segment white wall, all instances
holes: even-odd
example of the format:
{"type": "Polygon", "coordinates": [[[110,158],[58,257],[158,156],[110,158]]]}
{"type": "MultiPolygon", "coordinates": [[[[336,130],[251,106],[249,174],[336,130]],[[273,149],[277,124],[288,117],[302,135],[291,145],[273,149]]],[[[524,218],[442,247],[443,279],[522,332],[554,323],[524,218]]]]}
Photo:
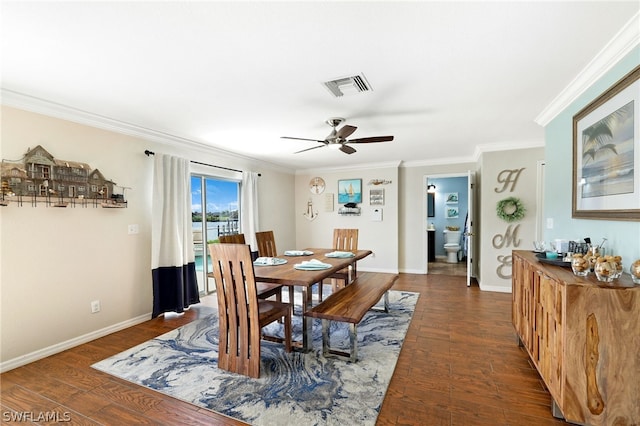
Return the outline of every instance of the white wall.
{"type": "Polygon", "coordinates": [[[311,170],[296,174],[295,213],[297,247],[288,248],[332,247],[334,228],[359,228],[358,248],[373,250],[373,254],[358,262],[358,269],[365,271],[398,272],[398,249],[399,243],[398,226],[399,222],[398,205],[399,188],[398,175],[398,163],[390,164],[381,164],[360,166],[348,169],[331,169],[311,170]],[[340,216],[337,211],[341,206],[338,202],[338,179],[362,179],[363,201],[359,206],[361,210],[361,216],[340,216]],[[327,186],[323,194],[315,195],[308,190],[309,181],[316,176],[324,178],[327,186]],[[384,189],[385,201],[383,206],[370,206],[369,201],[369,193],[370,189],[384,189]],[[314,208],[318,211],[318,217],[310,222],[302,214],[306,212],[309,199],[313,201],[314,208]],[[325,197],[327,193],[334,193],[334,211],[325,212],[325,197]],[[372,221],[373,209],[382,209],[383,221],[372,221]],[[390,180],[391,184],[375,186],[367,184],[372,179],[390,180]]]}
{"type": "Polygon", "coordinates": [[[174,147],[21,110],[2,107],[2,159],[20,159],[30,147],[41,145],[58,159],[85,162],[119,185],[131,187],[126,193],[128,209],[31,207],[27,201],[21,208],[14,204],[0,208],[1,296],[1,341],[0,358],[2,369],[11,368],[107,333],[150,318],[152,295],[150,263],[152,159],[145,156],[144,150],[173,154],[207,163],[260,172],[259,198],[263,205],[260,221],[264,229],[274,229],[279,246],[288,246],[296,243],[292,228],[294,175],[289,172],[271,168],[242,158],[228,157],[210,150],[174,147]],[[101,300],[101,313],[90,314],[91,300],[101,300]],[[139,224],[140,234],[127,235],[128,224],[139,224]]]}

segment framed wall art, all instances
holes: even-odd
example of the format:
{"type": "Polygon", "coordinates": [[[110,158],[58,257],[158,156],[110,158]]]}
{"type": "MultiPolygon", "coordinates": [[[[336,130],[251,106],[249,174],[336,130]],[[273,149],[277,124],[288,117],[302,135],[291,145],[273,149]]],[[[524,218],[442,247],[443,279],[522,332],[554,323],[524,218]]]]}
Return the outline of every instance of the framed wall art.
{"type": "Polygon", "coordinates": [[[459,210],[458,206],[454,206],[448,205],[446,206],[445,207],[445,215],[446,219],[457,219],[459,216],[459,210]]]}
{"type": "Polygon", "coordinates": [[[384,189],[371,189],[369,193],[370,197],[370,205],[384,205],[384,189]]]}
{"type": "Polygon", "coordinates": [[[457,192],[453,192],[451,193],[446,193],[445,196],[445,200],[446,204],[457,204],[458,202],[458,194],[457,192]]]}
{"type": "Polygon", "coordinates": [[[573,160],[572,217],[576,218],[614,220],[640,220],[640,65],[588,105],[573,117],[573,160]]]}
{"type": "Polygon", "coordinates": [[[355,203],[362,203],[362,179],[348,179],[346,180],[338,180],[338,204],[355,203]]]}

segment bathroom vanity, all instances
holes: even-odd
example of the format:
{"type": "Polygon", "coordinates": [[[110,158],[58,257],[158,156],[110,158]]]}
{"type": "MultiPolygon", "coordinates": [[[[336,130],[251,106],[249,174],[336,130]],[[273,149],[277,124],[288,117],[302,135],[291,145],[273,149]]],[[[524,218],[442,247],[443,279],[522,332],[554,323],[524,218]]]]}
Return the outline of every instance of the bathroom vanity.
{"type": "Polygon", "coordinates": [[[435,262],[436,260],[436,248],[435,241],[436,237],[435,233],[435,229],[429,229],[427,230],[428,246],[428,262],[435,262]]]}

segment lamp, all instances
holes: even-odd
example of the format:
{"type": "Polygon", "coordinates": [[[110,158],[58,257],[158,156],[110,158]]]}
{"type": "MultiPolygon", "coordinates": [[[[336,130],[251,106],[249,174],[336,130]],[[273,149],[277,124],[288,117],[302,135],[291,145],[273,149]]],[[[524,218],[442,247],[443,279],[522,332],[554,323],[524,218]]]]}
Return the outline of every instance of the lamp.
{"type": "Polygon", "coordinates": [[[429,184],[427,187],[427,192],[431,193],[435,193],[436,187],[434,184],[429,184]]]}

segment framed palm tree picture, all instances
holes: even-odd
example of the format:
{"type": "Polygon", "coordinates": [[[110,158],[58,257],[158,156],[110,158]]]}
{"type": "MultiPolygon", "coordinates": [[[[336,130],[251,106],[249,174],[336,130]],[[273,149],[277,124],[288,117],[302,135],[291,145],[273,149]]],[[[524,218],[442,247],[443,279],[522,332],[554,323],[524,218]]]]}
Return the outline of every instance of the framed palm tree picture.
{"type": "Polygon", "coordinates": [[[618,82],[573,117],[573,173],[572,216],[573,218],[640,221],[640,65],[618,82]]]}

